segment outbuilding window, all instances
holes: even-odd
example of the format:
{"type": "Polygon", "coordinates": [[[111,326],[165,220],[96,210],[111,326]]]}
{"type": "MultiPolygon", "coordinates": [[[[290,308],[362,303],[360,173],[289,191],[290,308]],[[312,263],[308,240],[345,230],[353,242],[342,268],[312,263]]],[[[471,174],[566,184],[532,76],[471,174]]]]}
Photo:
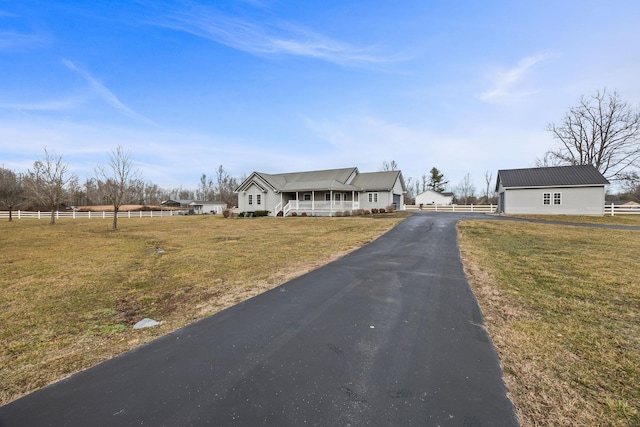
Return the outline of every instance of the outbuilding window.
{"type": "Polygon", "coordinates": [[[253,204],[253,195],[249,194],[251,195],[248,195],[248,204],[251,205],[253,204]]]}
{"type": "Polygon", "coordinates": [[[554,193],[553,202],[554,205],[561,205],[561,201],[562,197],[561,198],[561,193],[557,192],[559,193],[554,193]]]}
{"type": "Polygon", "coordinates": [[[378,201],[378,193],[368,193],[368,197],[369,203],[377,203],[378,201]]]}
{"type": "Polygon", "coordinates": [[[551,203],[551,193],[544,193],[543,196],[543,204],[546,205],[550,205],[551,203]]]}
{"type": "Polygon", "coordinates": [[[256,194],[256,199],[257,205],[261,205],[261,196],[259,193],[257,196],[256,194]]]}

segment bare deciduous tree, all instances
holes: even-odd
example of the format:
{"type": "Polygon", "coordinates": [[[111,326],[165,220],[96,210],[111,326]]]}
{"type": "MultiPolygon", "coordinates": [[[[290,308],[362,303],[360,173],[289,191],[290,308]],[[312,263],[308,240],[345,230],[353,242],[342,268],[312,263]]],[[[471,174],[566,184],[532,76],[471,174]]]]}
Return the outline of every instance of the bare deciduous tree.
{"type": "Polygon", "coordinates": [[[489,203],[491,191],[490,190],[492,182],[492,175],[491,171],[487,170],[485,173],[485,182],[486,186],[485,193],[484,195],[486,200],[485,203],[489,203]]]}
{"type": "Polygon", "coordinates": [[[8,209],[9,213],[9,217],[8,221],[12,222],[12,210],[18,206],[25,198],[22,176],[16,173],[11,170],[0,167],[0,204],[8,209]]]}
{"type": "Polygon", "coordinates": [[[412,177],[408,177],[405,179],[405,183],[407,190],[407,194],[405,195],[405,199],[410,200],[415,198],[414,190],[413,179],[412,177]]]}
{"type": "Polygon", "coordinates": [[[474,185],[471,181],[469,174],[466,174],[463,179],[457,187],[455,192],[457,199],[463,203],[463,204],[467,204],[471,198],[475,197],[475,193],[476,189],[474,185]]]}
{"type": "Polygon", "coordinates": [[[96,172],[98,179],[102,181],[102,187],[104,194],[114,208],[113,224],[112,229],[117,230],[118,213],[126,197],[130,195],[138,178],[138,172],[133,166],[133,160],[130,152],[125,150],[119,145],[115,150],[109,153],[109,162],[107,167],[100,166],[96,168],[96,172]]]}
{"type": "Polygon", "coordinates": [[[383,161],[383,171],[395,171],[399,170],[399,167],[396,161],[394,160],[389,161],[391,162],[383,161]]]}
{"type": "Polygon", "coordinates": [[[218,198],[229,206],[237,206],[237,196],[234,192],[235,188],[239,185],[236,179],[231,177],[221,164],[216,171],[217,183],[216,193],[218,198]]]}
{"type": "Polygon", "coordinates": [[[562,121],[558,124],[549,124],[548,129],[556,140],[560,142],[560,147],[545,154],[545,163],[558,161],[562,164],[590,164],[597,168],[604,176],[610,179],[622,179],[624,171],[635,168],[640,157],[640,112],[621,99],[617,93],[607,94],[606,89],[588,97],[583,96],[578,106],[570,109],[562,121]]]}
{"type": "Polygon", "coordinates": [[[33,170],[28,170],[28,177],[26,180],[26,185],[31,196],[36,201],[43,205],[47,206],[51,213],[50,220],[50,224],[55,224],[56,217],[55,213],[64,199],[65,195],[65,188],[69,182],[75,179],[75,175],[68,175],[68,166],[62,160],[62,156],[58,156],[53,153],[49,153],[45,147],[45,155],[43,160],[35,160],[33,170]]]}
{"type": "Polygon", "coordinates": [[[207,178],[206,174],[202,173],[200,180],[200,183],[198,191],[198,198],[203,201],[213,200],[215,196],[215,186],[213,181],[211,178],[207,178]]]}

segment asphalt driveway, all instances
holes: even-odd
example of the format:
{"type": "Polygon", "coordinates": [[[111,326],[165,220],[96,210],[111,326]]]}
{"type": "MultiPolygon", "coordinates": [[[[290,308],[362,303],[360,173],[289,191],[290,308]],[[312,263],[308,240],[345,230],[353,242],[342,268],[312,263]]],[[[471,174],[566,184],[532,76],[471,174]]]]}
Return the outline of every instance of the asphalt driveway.
{"type": "Polygon", "coordinates": [[[455,223],[470,214],[415,214],[371,244],[339,260],[270,291],[62,381],[35,392],[0,408],[0,426],[121,426],[125,425],[170,426],[297,426],[304,425],[333,426],[518,426],[513,406],[507,397],[497,355],[485,330],[479,307],[466,279],[458,251],[455,223]]]}

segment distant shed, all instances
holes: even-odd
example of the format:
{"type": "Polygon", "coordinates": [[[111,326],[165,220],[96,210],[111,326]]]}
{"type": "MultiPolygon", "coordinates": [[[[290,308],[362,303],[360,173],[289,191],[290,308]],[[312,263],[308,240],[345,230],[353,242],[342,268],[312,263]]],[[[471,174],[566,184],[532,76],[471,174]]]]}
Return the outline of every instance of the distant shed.
{"type": "Polygon", "coordinates": [[[562,214],[585,215],[604,215],[605,195],[605,186],[610,183],[593,165],[578,165],[574,166],[544,167],[536,168],[499,170],[495,189],[499,196],[499,212],[507,214],[562,214]]]}

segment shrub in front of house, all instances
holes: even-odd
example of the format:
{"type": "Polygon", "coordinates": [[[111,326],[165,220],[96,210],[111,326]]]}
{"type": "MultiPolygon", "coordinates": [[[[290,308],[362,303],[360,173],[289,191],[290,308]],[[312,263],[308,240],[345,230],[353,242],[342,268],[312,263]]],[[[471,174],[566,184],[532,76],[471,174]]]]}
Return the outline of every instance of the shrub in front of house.
{"type": "Polygon", "coordinates": [[[264,217],[268,216],[269,212],[268,210],[257,210],[253,213],[255,217],[264,217]]]}
{"type": "Polygon", "coordinates": [[[380,208],[378,211],[378,213],[385,213],[385,209],[384,208],[380,208]]]}
{"type": "Polygon", "coordinates": [[[344,211],[343,212],[343,216],[348,217],[352,215],[352,212],[348,210],[344,211]]]}
{"type": "Polygon", "coordinates": [[[372,214],[377,214],[379,211],[379,209],[377,208],[372,208],[371,211],[372,214]]]}
{"type": "Polygon", "coordinates": [[[231,211],[229,209],[225,209],[222,214],[223,214],[224,219],[225,218],[229,218],[231,215],[231,211]]]}
{"type": "Polygon", "coordinates": [[[302,212],[301,216],[303,217],[307,217],[309,215],[305,212],[302,212]]]}
{"type": "Polygon", "coordinates": [[[243,218],[245,217],[245,212],[240,212],[238,215],[238,217],[243,218]]]}
{"type": "Polygon", "coordinates": [[[335,217],[341,217],[343,216],[343,212],[339,211],[336,211],[334,214],[335,217]]]}
{"type": "Polygon", "coordinates": [[[386,211],[390,213],[396,212],[395,211],[395,206],[393,205],[389,205],[388,207],[387,205],[386,211]]]}
{"type": "Polygon", "coordinates": [[[292,212],[291,215],[293,217],[297,217],[298,215],[298,213],[296,212],[292,212]]]}
{"type": "Polygon", "coordinates": [[[368,210],[364,210],[363,214],[366,215],[370,215],[372,212],[368,210]]]}

